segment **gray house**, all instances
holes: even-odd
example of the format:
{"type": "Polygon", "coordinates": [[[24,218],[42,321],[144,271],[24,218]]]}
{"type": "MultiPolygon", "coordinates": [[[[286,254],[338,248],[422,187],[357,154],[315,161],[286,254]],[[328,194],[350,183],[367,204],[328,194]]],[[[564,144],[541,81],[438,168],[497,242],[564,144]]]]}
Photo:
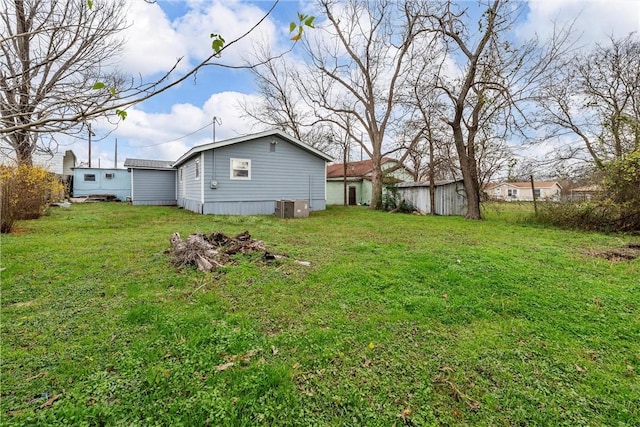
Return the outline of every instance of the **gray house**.
{"type": "Polygon", "coordinates": [[[128,159],[124,164],[131,170],[132,200],[134,204],[160,204],[164,201],[175,200],[174,204],[197,213],[242,215],[257,214],[274,214],[277,200],[308,200],[310,210],[324,210],[326,206],[326,163],[332,160],[330,156],[278,130],[259,133],[193,147],[174,163],[128,159]],[[174,173],[174,179],[170,179],[170,172],[174,173]]]}
{"type": "MultiPolygon", "coordinates": [[[[465,215],[467,211],[467,202],[462,179],[454,181],[436,181],[434,185],[435,191],[435,213],[438,215],[465,215]]],[[[429,182],[405,182],[397,184],[400,197],[411,204],[417,209],[426,213],[431,213],[430,188],[429,182]]]]}
{"type": "Polygon", "coordinates": [[[328,155],[278,130],[274,130],[194,147],[178,159],[173,165],[178,171],[178,184],[177,191],[178,205],[195,212],[207,214],[274,214],[276,200],[289,199],[300,199],[309,200],[309,210],[324,210],[326,206],[326,162],[333,160],[328,155]]]}
{"type": "Polygon", "coordinates": [[[126,158],[124,165],[128,170],[130,174],[131,201],[133,205],[177,205],[177,198],[176,171],[172,166],[172,162],[167,161],[136,159],[130,159],[126,158]]]}

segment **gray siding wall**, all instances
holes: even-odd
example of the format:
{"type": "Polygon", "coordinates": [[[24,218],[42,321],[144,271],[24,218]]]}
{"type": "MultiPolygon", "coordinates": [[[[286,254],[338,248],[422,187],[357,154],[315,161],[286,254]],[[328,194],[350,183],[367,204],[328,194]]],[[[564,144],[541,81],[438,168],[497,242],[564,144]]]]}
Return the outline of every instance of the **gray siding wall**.
{"type": "Polygon", "coordinates": [[[283,199],[300,199],[309,200],[311,210],[322,210],[326,208],[325,193],[325,176],[326,164],[324,160],[288,142],[275,137],[268,137],[210,150],[196,156],[183,164],[184,170],[184,182],[177,184],[184,189],[179,191],[178,204],[189,210],[210,214],[272,214],[275,210],[275,201],[283,199]],[[251,180],[231,179],[231,158],[251,161],[251,180]],[[201,176],[204,180],[204,204],[200,204],[201,182],[195,179],[195,158],[201,159],[201,176]],[[277,140],[277,144],[270,143],[277,140]]]}
{"type": "Polygon", "coordinates": [[[202,213],[201,192],[201,185],[203,177],[203,163],[201,152],[196,155],[180,166],[183,168],[182,176],[182,181],[180,181],[178,168],[178,205],[194,212],[202,213]],[[200,160],[200,178],[196,178],[196,160],[200,160]]]}
{"type": "MultiPolygon", "coordinates": [[[[436,186],[435,191],[435,211],[437,215],[465,215],[467,211],[466,197],[464,194],[463,184],[460,182],[436,186]]],[[[399,183],[398,188],[401,198],[409,202],[416,208],[426,213],[431,213],[431,207],[428,184],[403,187],[399,183]]]]}
{"type": "Polygon", "coordinates": [[[172,170],[159,170],[131,169],[132,189],[132,205],[175,205],[177,200],[176,195],[176,172],[172,170]]]}

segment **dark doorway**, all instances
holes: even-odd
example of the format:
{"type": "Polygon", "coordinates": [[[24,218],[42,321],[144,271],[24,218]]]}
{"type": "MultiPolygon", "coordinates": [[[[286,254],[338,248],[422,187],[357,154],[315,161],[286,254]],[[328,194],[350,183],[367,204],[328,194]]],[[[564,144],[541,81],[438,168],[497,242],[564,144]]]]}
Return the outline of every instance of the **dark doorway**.
{"type": "Polygon", "coordinates": [[[349,191],[348,196],[348,205],[356,205],[356,187],[351,186],[349,187],[348,188],[349,191]]]}

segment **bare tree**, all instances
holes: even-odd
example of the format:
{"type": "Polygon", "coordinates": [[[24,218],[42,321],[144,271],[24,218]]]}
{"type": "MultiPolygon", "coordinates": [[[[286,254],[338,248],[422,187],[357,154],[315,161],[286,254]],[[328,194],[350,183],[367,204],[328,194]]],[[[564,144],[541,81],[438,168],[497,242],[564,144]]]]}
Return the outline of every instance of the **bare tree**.
{"type": "Polygon", "coordinates": [[[335,148],[329,139],[334,133],[327,124],[322,122],[314,113],[312,108],[307,105],[296,84],[299,78],[298,73],[283,56],[277,57],[266,47],[262,46],[257,48],[251,61],[247,63],[257,85],[257,91],[261,99],[259,103],[250,103],[245,100],[240,102],[240,107],[246,117],[265,127],[279,129],[312,146],[323,151],[331,151],[335,148]],[[261,66],[251,66],[252,63],[259,63],[261,66]]]}
{"type": "MultiPolygon", "coordinates": [[[[31,155],[37,146],[39,136],[60,133],[78,133],[89,119],[105,115],[126,117],[126,108],[155,96],[183,82],[207,66],[220,66],[232,68],[247,68],[243,66],[233,67],[220,62],[219,58],[223,52],[255,30],[269,15],[277,4],[276,0],[263,17],[236,39],[227,42],[218,34],[212,34],[211,54],[181,74],[177,70],[182,58],[178,58],[170,69],[153,81],[137,81],[132,78],[125,79],[116,73],[105,75],[105,67],[122,46],[116,35],[125,27],[126,0],[96,2],[92,6],[85,0],[3,0],[0,12],[0,26],[3,35],[0,39],[0,91],[1,121],[0,136],[16,151],[19,163],[31,163],[31,155]]],[[[297,33],[296,40],[301,37],[303,28],[312,26],[313,17],[300,15],[300,24],[291,23],[297,33]]]]}
{"type": "Polygon", "coordinates": [[[569,133],[578,137],[582,145],[566,147],[564,157],[574,159],[580,157],[580,152],[585,149],[588,154],[586,158],[602,169],[607,161],[614,159],[620,159],[640,146],[640,40],[637,33],[632,33],[621,39],[611,38],[608,46],[597,45],[592,51],[569,56],[557,68],[553,76],[544,87],[537,99],[543,111],[542,122],[550,127],[553,136],[569,133]]]}
{"type": "Polygon", "coordinates": [[[489,141],[488,136],[505,135],[511,131],[522,131],[516,119],[526,122],[528,117],[519,110],[520,103],[534,87],[542,81],[566,39],[567,33],[562,33],[560,37],[554,37],[549,45],[543,49],[535,39],[516,46],[509,42],[507,35],[524,10],[525,4],[514,4],[500,0],[492,0],[479,4],[483,11],[480,21],[476,25],[471,22],[466,9],[460,10],[459,4],[449,1],[446,5],[445,12],[440,14],[426,13],[425,16],[430,26],[441,35],[443,41],[449,48],[449,56],[456,59],[461,68],[453,75],[440,72],[435,89],[441,93],[449,106],[441,119],[450,127],[464,185],[468,207],[466,217],[470,219],[481,219],[480,202],[480,187],[481,177],[478,160],[479,141],[489,141]]]}
{"type": "MultiPolygon", "coordinates": [[[[124,1],[100,2],[90,11],[85,1],[79,0],[60,1],[56,0],[4,0],[0,16],[3,37],[0,41],[0,100],[3,137],[15,151],[19,163],[31,164],[31,156],[38,141],[38,133],[33,131],[33,123],[49,121],[52,117],[61,118],[78,115],[109,102],[109,93],[90,89],[95,82],[102,79],[114,86],[118,75],[105,76],[102,71],[112,58],[120,52],[122,41],[115,37],[126,26],[125,17],[126,10],[124,1]]],[[[50,122],[47,131],[69,131],[73,126],[63,121],[50,122]]]]}
{"type": "MultiPolygon", "coordinates": [[[[418,36],[426,30],[420,25],[420,19],[413,9],[411,1],[405,3],[387,0],[380,0],[367,2],[352,0],[344,2],[335,0],[320,0],[320,6],[327,19],[326,24],[317,30],[316,38],[305,40],[304,47],[310,59],[310,68],[298,81],[301,91],[320,119],[341,128],[350,139],[359,143],[372,161],[372,193],[371,208],[380,209],[382,204],[382,173],[381,160],[389,152],[397,152],[398,146],[390,147],[386,152],[385,139],[394,127],[400,126],[404,112],[398,100],[400,88],[405,84],[411,71],[409,58],[425,45],[417,44],[418,36]],[[368,140],[361,137],[360,130],[367,134],[368,140]],[[352,128],[347,128],[346,123],[353,123],[352,128]]],[[[422,129],[418,128],[399,158],[398,168],[418,141],[422,129]]]]}

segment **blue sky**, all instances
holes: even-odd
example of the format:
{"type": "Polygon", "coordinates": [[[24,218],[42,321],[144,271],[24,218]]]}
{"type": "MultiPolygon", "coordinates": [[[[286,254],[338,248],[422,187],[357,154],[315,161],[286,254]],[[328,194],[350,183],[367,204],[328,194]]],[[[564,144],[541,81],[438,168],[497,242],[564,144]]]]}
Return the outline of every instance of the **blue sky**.
{"type": "MultiPolygon", "coordinates": [[[[215,114],[223,124],[216,126],[216,139],[220,140],[262,130],[242,116],[238,108],[239,101],[256,102],[255,86],[248,72],[208,66],[199,72],[196,79],[192,78],[167,92],[129,109],[127,119],[115,127],[103,121],[96,121],[93,128],[98,136],[94,138],[92,162],[94,166],[114,167],[114,140],[118,139],[118,166],[121,167],[126,157],[174,160],[194,145],[210,142],[212,138],[212,119],[215,114]]],[[[118,64],[123,71],[150,81],[168,69],[178,57],[184,57],[182,62],[187,66],[196,63],[210,52],[209,33],[220,33],[228,42],[257,22],[272,5],[271,1],[207,0],[159,0],[152,5],[140,0],[130,0],[130,10],[127,17],[131,25],[126,34],[127,44],[118,64]]],[[[582,34],[581,41],[585,44],[604,42],[609,34],[622,36],[631,31],[640,31],[640,1],[628,0],[537,0],[529,2],[529,13],[516,31],[522,38],[537,33],[543,35],[551,31],[553,19],[564,20],[577,18],[576,29],[582,34]]],[[[297,12],[313,13],[313,3],[309,1],[280,1],[274,12],[252,36],[254,40],[267,40],[273,51],[278,52],[288,49],[292,44],[288,30],[289,22],[296,19],[297,12]]],[[[221,61],[238,65],[252,50],[250,41],[246,41],[225,51],[221,61]]],[[[87,162],[87,144],[85,140],[75,139],[64,142],[64,149],[73,149],[80,161],[87,162]]],[[[470,8],[478,3],[469,1],[470,8]]],[[[291,60],[300,58],[292,55],[291,60]]]]}

